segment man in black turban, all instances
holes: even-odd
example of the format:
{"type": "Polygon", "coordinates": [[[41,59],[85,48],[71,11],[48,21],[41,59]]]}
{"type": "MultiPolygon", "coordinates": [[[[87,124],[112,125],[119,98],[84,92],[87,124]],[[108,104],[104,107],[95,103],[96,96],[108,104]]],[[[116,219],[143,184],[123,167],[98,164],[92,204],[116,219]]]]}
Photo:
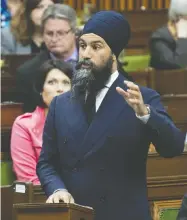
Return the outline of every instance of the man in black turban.
{"type": "Polygon", "coordinates": [[[169,157],[176,156],[183,152],[185,135],[177,129],[166,112],[160,101],[160,96],[153,90],[139,86],[127,80],[118,70],[117,61],[118,55],[127,44],[130,36],[130,28],[127,20],[119,13],[112,11],[102,11],[95,14],[86,24],[79,42],[79,60],[72,84],[72,91],[57,97],[52,101],[45,125],[43,139],[43,145],[37,168],[39,178],[48,198],[47,203],[57,203],[61,200],[68,203],[75,203],[93,207],[95,211],[95,220],[151,220],[147,198],[146,175],[146,161],[150,142],[154,144],[157,150],[162,156],[169,157]]]}

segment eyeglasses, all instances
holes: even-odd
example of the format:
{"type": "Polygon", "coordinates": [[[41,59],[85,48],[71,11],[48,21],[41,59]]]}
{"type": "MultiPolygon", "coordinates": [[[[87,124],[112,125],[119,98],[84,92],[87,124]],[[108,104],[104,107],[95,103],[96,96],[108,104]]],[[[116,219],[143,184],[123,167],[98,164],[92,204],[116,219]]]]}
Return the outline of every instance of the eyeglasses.
{"type": "Polygon", "coordinates": [[[54,37],[58,39],[65,37],[69,34],[70,31],[71,33],[72,29],[73,28],[69,29],[68,31],[60,31],[56,32],[56,33],[51,31],[45,32],[44,33],[48,38],[52,39],[54,37]]]}

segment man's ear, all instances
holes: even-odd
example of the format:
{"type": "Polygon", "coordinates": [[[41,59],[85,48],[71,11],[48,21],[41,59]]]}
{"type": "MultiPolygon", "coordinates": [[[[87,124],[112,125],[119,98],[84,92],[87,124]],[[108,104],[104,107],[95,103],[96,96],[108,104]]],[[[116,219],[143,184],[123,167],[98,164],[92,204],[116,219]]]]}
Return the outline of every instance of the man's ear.
{"type": "Polygon", "coordinates": [[[115,61],[117,60],[115,54],[112,54],[112,60],[115,61]]]}

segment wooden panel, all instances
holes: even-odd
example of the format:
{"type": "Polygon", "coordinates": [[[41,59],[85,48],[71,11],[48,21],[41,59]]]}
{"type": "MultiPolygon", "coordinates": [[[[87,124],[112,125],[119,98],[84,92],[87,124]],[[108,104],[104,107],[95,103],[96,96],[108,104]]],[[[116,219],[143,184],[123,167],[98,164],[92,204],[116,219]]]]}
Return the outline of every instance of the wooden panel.
{"type": "MultiPolygon", "coordinates": [[[[89,0],[89,3],[96,5],[98,11],[103,9],[106,10],[110,10],[112,9],[119,10],[119,11],[124,9],[124,7],[123,3],[124,1],[126,11],[127,10],[131,10],[140,9],[141,6],[144,6],[143,10],[150,9],[155,9],[168,8],[169,4],[169,0],[103,0],[99,1],[93,0],[89,0]],[[103,8],[100,3],[100,2],[104,2],[102,3],[106,6],[103,8]],[[113,8],[112,5],[115,4],[117,5],[113,8]],[[110,4],[110,8],[109,6],[110,4]],[[118,3],[120,4],[117,4],[118,3]]],[[[77,10],[80,11],[84,4],[88,2],[88,0],[77,0],[77,1],[79,4],[79,6],[77,6],[76,1],[68,0],[64,0],[64,4],[68,4],[77,10]]]]}
{"type": "Polygon", "coordinates": [[[187,69],[180,69],[178,70],[154,70],[152,71],[153,77],[152,75],[154,84],[153,83],[152,88],[159,92],[161,95],[166,94],[187,94],[187,69]]]}
{"type": "Polygon", "coordinates": [[[1,103],[1,127],[11,127],[16,117],[22,114],[23,114],[22,105],[21,103],[16,103],[8,102],[4,102],[6,103],[1,103]]]}
{"type": "Polygon", "coordinates": [[[150,40],[151,35],[157,28],[162,27],[166,23],[168,19],[167,10],[163,9],[161,10],[149,10],[143,11],[139,10],[133,11],[126,11],[122,12],[129,22],[131,27],[131,38],[127,47],[128,48],[148,48],[149,38],[150,40]]]}
{"type": "MultiPolygon", "coordinates": [[[[181,126],[183,130],[187,132],[187,94],[182,95],[178,94],[180,95],[162,95],[161,98],[164,106],[169,114],[172,118],[175,123],[176,124],[181,126]]],[[[180,85],[179,83],[179,87],[180,89],[180,85]]]]}
{"type": "Polygon", "coordinates": [[[144,70],[145,71],[141,71],[131,72],[129,73],[132,77],[136,84],[137,83],[139,85],[147,87],[151,86],[149,85],[150,83],[150,75],[148,71],[144,70]]]}
{"type": "Polygon", "coordinates": [[[1,205],[1,219],[4,220],[12,220],[12,212],[13,196],[13,190],[12,186],[1,186],[1,196],[2,200],[1,205]]]}
{"type": "Polygon", "coordinates": [[[15,101],[16,97],[16,71],[19,66],[28,60],[34,57],[35,55],[33,54],[31,55],[10,55],[2,56],[1,59],[4,60],[4,64],[2,68],[1,79],[1,100],[2,102],[7,101],[15,101]]]}
{"type": "Polygon", "coordinates": [[[148,10],[144,11],[140,10],[130,11],[123,11],[122,13],[128,20],[131,26],[132,31],[147,31],[149,30],[154,31],[166,23],[168,19],[167,10],[163,9],[161,10],[148,10]],[[153,21],[154,19],[154,23],[153,21]]]}
{"type": "Polygon", "coordinates": [[[187,176],[187,168],[186,170],[187,164],[187,151],[180,156],[172,158],[165,158],[161,157],[157,154],[149,154],[147,164],[147,176],[148,178],[152,177],[156,178],[155,177],[174,176],[187,176]]]}

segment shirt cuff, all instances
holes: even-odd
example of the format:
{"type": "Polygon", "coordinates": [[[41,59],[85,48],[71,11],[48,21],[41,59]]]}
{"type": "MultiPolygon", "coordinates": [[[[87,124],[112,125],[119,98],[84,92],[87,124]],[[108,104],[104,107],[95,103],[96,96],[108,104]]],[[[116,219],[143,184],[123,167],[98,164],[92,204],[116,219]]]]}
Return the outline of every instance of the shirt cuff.
{"type": "Polygon", "coordinates": [[[54,191],[53,194],[59,191],[64,191],[69,192],[65,189],[58,189],[54,191]]]}
{"type": "Polygon", "coordinates": [[[136,117],[139,119],[145,124],[147,123],[150,117],[150,114],[149,114],[142,116],[138,116],[136,113],[136,117]]]}

